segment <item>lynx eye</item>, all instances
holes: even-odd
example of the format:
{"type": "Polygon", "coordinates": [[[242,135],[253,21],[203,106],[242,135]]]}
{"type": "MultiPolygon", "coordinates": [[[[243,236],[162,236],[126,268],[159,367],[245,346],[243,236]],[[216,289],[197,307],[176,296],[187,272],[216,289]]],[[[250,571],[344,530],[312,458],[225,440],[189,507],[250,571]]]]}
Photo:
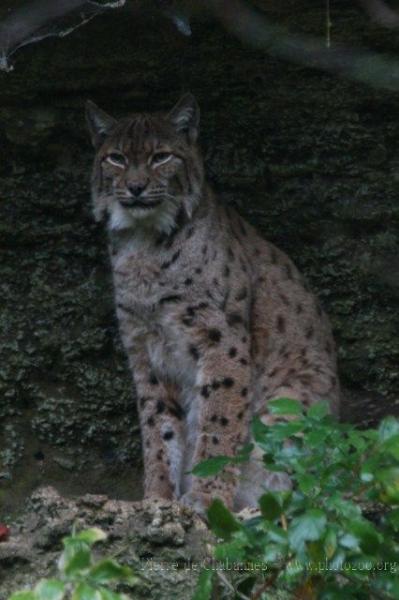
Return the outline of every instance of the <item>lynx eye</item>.
{"type": "Polygon", "coordinates": [[[116,152],[112,152],[105,157],[106,162],[107,162],[112,165],[122,168],[126,166],[126,159],[123,154],[118,153],[116,152]]]}
{"type": "Polygon", "coordinates": [[[173,155],[171,153],[165,152],[159,152],[154,154],[151,160],[154,166],[158,166],[167,162],[171,159],[173,155]]]}

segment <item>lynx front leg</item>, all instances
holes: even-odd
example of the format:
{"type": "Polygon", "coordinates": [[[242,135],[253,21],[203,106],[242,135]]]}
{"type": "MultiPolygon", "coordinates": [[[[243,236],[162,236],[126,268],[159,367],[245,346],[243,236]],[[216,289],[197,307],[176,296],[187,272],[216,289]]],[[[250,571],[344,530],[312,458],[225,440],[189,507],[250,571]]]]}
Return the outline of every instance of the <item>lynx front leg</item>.
{"type": "MultiPolygon", "coordinates": [[[[245,333],[241,331],[239,336],[228,330],[211,327],[206,330],[207,342],[201,344],[199,352],[196,393],[188,419],[188,442],[192,449],[191,467],[204,460],[219,455],[233,456],[237,451],[238,447],[245,443],[250,413],[250,372],[248,350],[245,333]]],[[[216,477],[203,478],[191,477],[188,488],[181,501],[202,512],[216,496],[224,501],[228,506],[232,507],[238,480],[239,469],[229,465],[216,477]]]]}
{"type": "Polygon", "coordinates": [[[178,388],[172,384],[160,382],[151,369],[147,357],[142,357],[134,362],[134,377],[138,398],[138,407],[140,419],[144,461],[144,498],[157,497],[167,499],[172,499],[180,495],[180,482],[182,466],[182,450],[183,446],[182,429],[183,411],[178,401],[178,388]]]}

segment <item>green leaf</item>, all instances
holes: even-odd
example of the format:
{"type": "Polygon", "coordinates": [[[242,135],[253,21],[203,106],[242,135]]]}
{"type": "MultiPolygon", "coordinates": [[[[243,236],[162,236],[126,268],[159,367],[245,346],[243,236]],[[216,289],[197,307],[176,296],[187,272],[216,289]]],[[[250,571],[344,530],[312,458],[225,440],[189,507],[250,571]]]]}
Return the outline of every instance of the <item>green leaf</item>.
{"type": "Polygon", "coordinates": [[[259,417],[255,417],[252,422],[251,426],[251,430],[254,441],[259,445],[264,447],[268,442],[268,438],[270,434],[270,427],[266,426],[260,419],[259,417]]]}
{"type": "Polygon", "coordinates": [[[391,455],[395,460],[399,461],[399,434],[390,437],[385,441],[384,442],[381,447],[381,450],[391,455]]]}
{"type": "Polygon", "coordinates": [[[306,413],[308,417],[313,419],[316,420],[322,420],[326,415],[330,413],[330,408],[328,403],[324,401],[321,401],[310,406],[307,411],[306,413]]]}
{"type": "Polygon", "coordinates": [[[246,550],[246,546],[248,541],[245,535],[243,538],[239,539],[234,538],[232,541],[226,543],[218,544],[214,551],[216,560],[224,561],[239,562],[245,560],[246,550]]]}
{"type": "Polygon", "coordinates": [[[311,446],[318,446],[318,447],[322,444],[324,444],[327,437],[328,437],[329,433],[325,428],[317,427],[317,425],[314,426],[317,428],[313,430],[308,432],[306,438],[306,443],[310,445],[311,446]]]}
{"type": "Polygon", "coordinates": [[[65,548],[59,560],[59,569],[67,575],[74,575],[89,568],[91,564],[91,556],[89,547],[86,543],[74,538],[67,538],[63,540],[65,548]]]}
{"type": "Polygon", "coordinates": [[[247,444],[242,447],[237,455],[233,457],[222,455],[208,459],[199,463],[192,469],[191,473],[200,477],[207,477],[217,475],[227,464],[238,464],[250,460],[250,455],[254,447],[253,443],[247,444]]]}
{"type": "Polygon", "coordinates": [[[332,571],[337,571],[337,572],[341,571],[343,563],[345,562],[347,556],[345,551],[341,550],[339,550],[333,557],[329,562],[329,569],[332,571]]]}
{"type": "Polygon", "coordinates": [[[272,432],[274,439],[279,440],[283,440],[298,433],[302,431],[305,423],[301,420],[297,421],[282,423],[277,423],[272,426],[272,432]]]}
{"type": "Polygon", "coordinates": [[[283,582],[285,582],[291,585],[295,582],[299,583],[300,580],[304,578],[301,576],[305,570],[305,562],[300,560],[295,560],[286,565],[279,579],[283,582]]]}
{"type": "Polygon", "coordinates": [[[398,508],[391,511],[388,516],[388,519],[395,531],[399,532],[399,508],[398,508]]]}
{"type": "Polygon", "coordinates": [[[261,562],[265,564],[273,565],[275,569],[277,565],[278,569],[282,563],[283,558],[286,556],[286,552],[287,548],[279,544],[275,544],[270,542],[265,545],[263,549],[263,553],[260,555],[257,554],[256,558],[261,562]]]}
{"type": "Polygon", "coordinates": [[[322,563],[325,559],[325,553],[324,544],[319,540],[317,541],[307,543],[307,548],[310,559],[315,563],[322,563]]]}
{"type": "Polygon", "coordinates": [[[123,600],[124,596],[101,586],[97,589],[100,594],[101,600],[123,600]]]}
{"type": "Polygon", "coordinates": [[[356,521],[351,521],[348,525],[349,532],[357,538],[359,542],[359,545],[362,551],[371,556],[375,555],[381,543],[381,537],[371,523],[364,519],[360,519],[356,521]]]}
{"type": "Polygon", "coordinates": [[[74,534],[74,539],[79,540],[86,543],[90,546],[99,541],[105,540],[107,538],[107,534],[99,528],[89,528],[91,529],[84,530],[75,535],[74,534]]]}
{"type": "Polygon", "coordinates": [[[301,403],[297,400],[289,398],[279,398],[268,402],[267,406],[271,414],[276,415],[295,415],[299,416],[303,414],[303,407],[301,403]]]}
{"type": "Polygon", "coordinates": [[[267,453],[263,455],[262,459],[265,469],[275,472],[284,472],[285,464],[282,463],[284,462],[275,462],[275,458],[272,453],[267,453]]]}
{"type": "Polygon", "coordinates": [[[35,588],[35,592],[36,596],[39,600],[62,600],[65,593],[65,584],[61,581],[53,579],[49,579],[45,580],[39,581],[35,588]]]}
{"type": "Polygon", "coordinates": [[[243,462],[250,460],[250,456],[254,448],[254,444],[253,443],[249,443],[247,444],[246,444],[240,448],[239,452],[235,458],[243,462]]]}
{"type": "Polygon", "coordinates": [[[347,519],[354,519],[358,518],[361,513],[361,510],[359,506],[353,502],[349,500],[343,499],[339,493],[334,493],[331,497],[327,498],[325,502],[327,507],[337,513],[338,515],[347,519]]]}
{"type": "Polygon", "coordinates": [[[82,582],[83,583],[79,583],[72,595],[72,600],[101,600],[101,596],[100,592],[91,586],[86,583],[82,582]]]}
{"type": "Polygon", "coordinates": [[[390,468],[381,469],[376,475],[378,479],[381,483],[383,487],[384,491],[382,499],[390,503],[395,504],[399,504],[399,467],[388,467],[390,468]]]}
{"type": "Polygon", "coordinates": [[[361,481],[365,483],[369,483],[374,480],[374,473],[369,469],[371,468],[367,465],[363,465],[363,466],[360,473],[360,477],[361,481]]]}
{"type": "Polygon", "coordinates": [[[271,492],[270,492],[261,496],[259,500],[259,504],[263,517],[269,520],[273,521],[279,517],[282,513],[282,508],[277,495],[271,492]]]}
{"type": "Polygon", "coordinates": [[[194,595],[192,600],[210,600],[212,592],[213,586],[213,580],[214,572],[210,569],[205,569],[200,573],[194,595]]]}
{"type": "Polygon", "coordinates": [[[391,438],[391,437],[399,435],[399,420],[391,415],[390,417],[384,418],[381,422],[378,428],[378,439],[383,442],[391,438]]]}
{"type": "Polygon", "coordinates": [[[206,477],[213,476],[217,474],[228,464],[229,464],[235,461],[231,457],[223,456],[216,456],[218,457],[211,458],[201,462],[194,467],[191,472],[193,474],[200,477],[206,477]]]}
{"type": "Polygon", "coordinates": [[[129,567],[120,565],[119,563],[111,559],[105,559],[93,565],[88,574],[93,582],[100,584],[107,583],[113,581],[131,580],[134,579],[133,572],[129,567]]]}
{"type": "Polygon", "coordinates": [[[72,555],[68,556],[63,569],[66,575],[74,575],[81,572],[86,570],[90,566],[91,562],[91,558],[90,553],[87,549],[80,549],[72,555]]]}
{"type": "Polygon", "coordinates": [[[330,529],[327,530],[324,540],[324,550],[327,558],[330,559],[334,554],[337,548],[337,536],[334,530],[330,528],[330,529]]]}
{"type": "Polygon", "coordinates": [[[241,524],[237,521],[233,515],[219,499],[215,499],[207,510],[208,519],[211,528],[217,536],[227,540],[231,539],[231,534],[242,529],[241,524]]]}
{"type": "Polygon", "coordinates": [[[287,545],[287,533],[282,527],[269,523],[267,529],[267,539],[275,543],[279,544],[283,546],[287,545]]]}
{"type": "Polygon", "coordinates": [[[297,475],[297,480],[300,490],[305,494],[309,494],[312,490],[317,492],[320,482],[316,477],[308,473],[297,475]]]}
{"type": "Polygon", "coordinates": [[[22,591],[13,593],[9,599],[10,600],[37,600],[37,598],[34,592],[33,591],[29,591],[25,590],[27,591],[22,591]]]}
{"type": "Polygon", "coordinates": [[[364,451],[367,445],[367,441],[365,439],[363,435],[363,432],[355,431],[357,430],[353,430],[348,433],[348,440],[350,443],[357,451],[362,452],[364,451]]]}
{"type": "Polygon", "coordinates": [[[387,572],[381,572],[376,576],[375,583],[378,585],[375,585],[376,591],[380,590],[384,590],[388,594],[387,598],[397,600],[399,600],[399,578],[396,569],[393,573],[387,572]]]}
{"type": "MultiPolygon", "coordinates": [[[[285,512],[291,506],[292,502],[294,496],[292,491],[290,490],[279,491],[279,496],[281,499],[282,505],[285,512]]],[[[296,493],[296,498],[302,497],[302,495],[296,493]]]]}
{"type": "Polygon", "coordinates": [[[310,509],[301,516],[294,518],[291,523],[288,530],[288,534],[290,545],[293,550],[301,550],[306,542],[319,540],[325,532],[327,520],[323,511],[319,509],[310,509]]]}
{"type": "Polygon", "coordinates": [[[346,549],[357,550],[359,549],[359,540],[357,536],[353,534],[349,533],[345,533],[345,534],[341,536],[339,540],[340,546],[346,548],[346,549]]]}
{"type": "Polygon", "coordinates": [[[340,585],[333,583],[329,583],[331,584],[323,585],[323,588],[318,596],[318,600],[343,600],[343,598],[346,600],[357,600],[357,597],[353,595],[349,589],[345,585],[345,592],[342,585],[340,585]]]}

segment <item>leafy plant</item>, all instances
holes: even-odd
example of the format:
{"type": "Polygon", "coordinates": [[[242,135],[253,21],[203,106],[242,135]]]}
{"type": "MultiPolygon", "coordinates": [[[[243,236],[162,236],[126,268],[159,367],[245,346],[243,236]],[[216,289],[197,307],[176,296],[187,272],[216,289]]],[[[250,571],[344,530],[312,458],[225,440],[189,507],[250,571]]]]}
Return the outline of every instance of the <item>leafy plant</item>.
{"type": "MultiPolygon", "coordinates": [[[[268,427],[255,417],[252,425],[253,441],[263,452],[263,466],[270,471],[284,471],[290,475],[293,486],[292,491],[276,492],[267,491],[259,498],[259,515],[241,523],[217,498],[208,509],[210,527],[220,540],[213,552],[219,568],[207,568],[201,573],[194,600],[208,600],[217,587],[228,599],[275,600],[277,591],[286,590],[289,597],[305,599],[342,600],[399,599],[399,421],[392,417],[385,418],[378,428],[361,431],[350,425],[337,423],[328,412],[327,404],[315,404],[304,413],[302,405],[294,399],[282,398],[270,402],[271,413],[290,418],[268,427]]],[[[237,458],[218,457],[201,463],[194,468],[193,473],[199,476],[210,476],[221,470],[229,461],[237,463],[237,458]]]]}
{"type": "Polygon", "coordinates": [[[93,544],[106,538],[106,534],[98,528],[92,528],[77,533],[73,532],[71,536],[63,539],[64,549],[58,561],[59,578],[41,579],[32,590],[25,590],[14,593],[9,600],[61,600],[65,599],[78,600],[128,600],[128,596],[116,592],[109,588],[109,584],[126,583],[133,585],[139,580],[129,567],[121,565],[112,558],[106,558],[97,562],[94,561],[91,551],[93,544]]]}

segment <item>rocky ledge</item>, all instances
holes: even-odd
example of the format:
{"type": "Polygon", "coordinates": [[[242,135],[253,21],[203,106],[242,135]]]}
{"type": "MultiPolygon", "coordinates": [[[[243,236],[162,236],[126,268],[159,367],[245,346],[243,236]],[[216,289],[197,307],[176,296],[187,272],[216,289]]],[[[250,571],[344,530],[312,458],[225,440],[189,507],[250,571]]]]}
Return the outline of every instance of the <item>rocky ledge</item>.
{"type": "Polygon", "coordinates": [[[6,600],[12,592],[33,584],[40,579],[56,573],[56,562],[62,547],[62,538],[70,534],[73,526],[79,530],[95,526],[108,533],[107,540],[95,546],[96,558],[116,555],[119,562],[130,566],[140,577],[141,583],[135,587],[133,597],[138,600],[142,598],[157,600],[169,599],[186,600],[192,596],[202,561],[206,558],[209,535],[203,522],[189,511],[176,503],[161,501],[150,501],[132,502],[111,500],[107,496],[90,494],[77,498],[67,498],[60,495],[54,488],[46,487],[35,491],[28,500],[25,510],[18,520],[10,526],[10,535],[7,540],[0,543],[0,600],[6,600]]]}

